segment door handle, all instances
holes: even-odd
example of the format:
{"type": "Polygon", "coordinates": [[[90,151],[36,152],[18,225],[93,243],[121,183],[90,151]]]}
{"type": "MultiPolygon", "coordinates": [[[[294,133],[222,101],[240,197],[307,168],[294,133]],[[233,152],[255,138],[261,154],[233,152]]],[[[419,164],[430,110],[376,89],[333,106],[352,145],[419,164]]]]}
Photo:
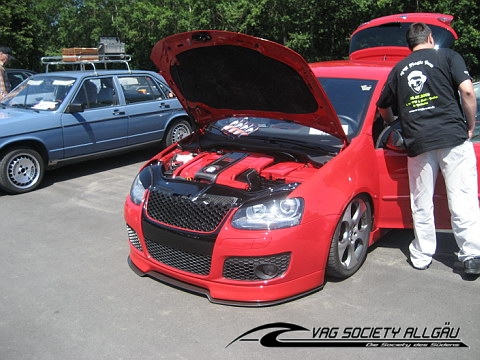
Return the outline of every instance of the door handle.
{"type": "Polygon", "coordinates": [[[170,104],[165,103],[161,102],[163,103],[160,103],[160,108],[164,108],[166,109],[170,108],[170,104]]]}
{"type": "Polygon", "coordinates": [[[118,110],[114,110],[113,113],[113,115],[119,116],[121,115],[125,115],[125,111],[121,111],[117,109],[118,110]]]}

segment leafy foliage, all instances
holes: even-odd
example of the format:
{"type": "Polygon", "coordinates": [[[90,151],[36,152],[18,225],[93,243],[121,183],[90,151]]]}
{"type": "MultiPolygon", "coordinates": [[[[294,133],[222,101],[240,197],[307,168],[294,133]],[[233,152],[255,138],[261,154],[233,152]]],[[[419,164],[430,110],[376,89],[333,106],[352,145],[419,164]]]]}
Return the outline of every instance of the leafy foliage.
{"type": "Polygon", "coordinates": [[[353,30],[362,23],[376,17],[403,12],[431,12],[448,13],[456,16],[453,25],[460,37],[455,47],[464,57],[473,75],[480,77],[480,65],[478,56],[480,52],[479,5],[477,0],[293,0],[133,0],[38,0],[33,2],[26,0],[4,0],[5,5],[0,6],[0,45],[13,47],[17,60],[12,66],[42,71],[40,56],[60,55],[62,47],[96,47],[101,36],[118,36],[126,45],[127,52],[133,56],[133,68],[155,69],[149,58],[151,48],[160,38],[179,32],[198,29],[217,29],[241,32],[265,38],[284,44],[300,53],[310,62],[315,61],[345,58],[348,54],[348,39],[353,30]]]}

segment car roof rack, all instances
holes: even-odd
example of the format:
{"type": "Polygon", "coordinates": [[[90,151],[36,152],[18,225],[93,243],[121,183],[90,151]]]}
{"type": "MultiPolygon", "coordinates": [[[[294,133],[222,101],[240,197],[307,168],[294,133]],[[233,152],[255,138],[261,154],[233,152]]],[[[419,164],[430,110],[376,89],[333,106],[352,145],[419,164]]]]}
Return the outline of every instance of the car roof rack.
{"type": "Polygon", "coordinates": [[[88,65],[97,75],[97,66],[102,65],[104,69],[108,69],[108,64],[123,64],[129,72],[131,70],[129,64],[132,56],[125,54],[92,55],[86,54],[88,55],[67,55],[57,56],[41,57],[41,63],[47,67],[45,72],[49,73],[49,67],[59,65],[73,66],[77,65],[81,71],[85,71],[88,65]]]}

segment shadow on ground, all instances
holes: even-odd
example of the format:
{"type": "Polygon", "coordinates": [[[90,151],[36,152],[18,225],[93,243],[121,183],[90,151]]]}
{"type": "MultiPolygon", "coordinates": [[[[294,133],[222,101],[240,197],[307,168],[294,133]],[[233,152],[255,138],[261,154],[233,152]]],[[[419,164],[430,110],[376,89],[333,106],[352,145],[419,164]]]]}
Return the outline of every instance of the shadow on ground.
{"type": "MultiPolygon", "coordinates": [[[[146,148],[125,153],[78,163],[62,166],[58,168],[47,171],[41,184],[38,189],[46,188],[56,183],[70,180],[76,178],[90,175],[96,173],[110,170],[138,163],[142,164],[147,161],[159,152],[162,148],[156,147],[146,148]]],[[[0,196],[9,194],[7,194],[0,189],[0,196]]],[[[132,182],[136,174],[132,173],[132,182]]]]}

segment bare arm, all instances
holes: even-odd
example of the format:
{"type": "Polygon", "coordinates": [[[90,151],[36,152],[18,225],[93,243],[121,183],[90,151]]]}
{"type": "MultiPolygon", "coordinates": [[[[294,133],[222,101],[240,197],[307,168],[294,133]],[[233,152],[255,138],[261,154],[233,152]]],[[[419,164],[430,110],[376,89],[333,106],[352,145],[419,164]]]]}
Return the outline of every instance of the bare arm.
{"type": "Polygon", "coordinates": [[[378,110],[381,116],[386,124],[389,124],[394,121],[394,117],[392,109],[390,107],[388,108],[380,108],[379,106],[378,110]]]}
{"type": "Polygon", "coordinates": [[[477,110],[476,98],[472,82],[471,80],[464,80],[459,86],[459,90],[461,98],[463,110],[467,121],[469,138],[472,138],[475,128],[475,118],[477,110]]]}

